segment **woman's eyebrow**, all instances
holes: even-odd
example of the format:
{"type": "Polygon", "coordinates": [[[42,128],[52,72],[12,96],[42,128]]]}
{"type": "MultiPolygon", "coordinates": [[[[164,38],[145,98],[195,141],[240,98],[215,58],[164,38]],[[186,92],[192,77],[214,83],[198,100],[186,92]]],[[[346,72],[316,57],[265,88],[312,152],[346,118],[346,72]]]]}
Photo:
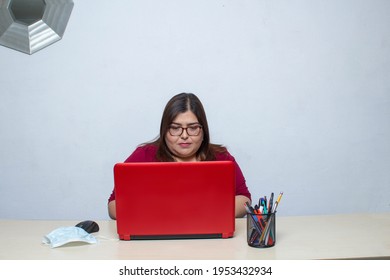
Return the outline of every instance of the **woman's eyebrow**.
{"type": "MultiPolygon", "coordinates": [[[[196,125],[200,125],[200,123],[198,122],[192,122],[190,123],[186,123],[187,126],[196,125]]],[[[176,122],[172,122],[172,124],[181,126],[184,124],[176,122]]]]}

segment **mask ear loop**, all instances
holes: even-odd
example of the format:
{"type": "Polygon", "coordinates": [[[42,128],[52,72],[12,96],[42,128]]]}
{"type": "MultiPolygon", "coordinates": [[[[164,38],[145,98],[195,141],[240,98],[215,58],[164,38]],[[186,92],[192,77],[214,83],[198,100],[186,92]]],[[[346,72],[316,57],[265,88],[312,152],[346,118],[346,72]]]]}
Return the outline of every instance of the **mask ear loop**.
{"type": "Polygon", "coordinates": [[[118,238],[114,238],[103,236],[97,235],[96,237],[99,241],[103,240],[104,241],[115,241],[119,242],[121,240],[118,238]]]}

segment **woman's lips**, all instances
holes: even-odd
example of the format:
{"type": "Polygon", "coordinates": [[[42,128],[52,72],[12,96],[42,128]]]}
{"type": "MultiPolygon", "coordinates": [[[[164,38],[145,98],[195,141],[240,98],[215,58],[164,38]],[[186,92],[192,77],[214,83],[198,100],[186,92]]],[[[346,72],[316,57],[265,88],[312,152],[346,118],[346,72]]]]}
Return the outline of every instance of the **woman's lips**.
{"type": "Polygon", "coordinates": [[[179,146],[183,148],[186,148],[190,146],[192,144],[188,143],[179,143],[179,146]]]}

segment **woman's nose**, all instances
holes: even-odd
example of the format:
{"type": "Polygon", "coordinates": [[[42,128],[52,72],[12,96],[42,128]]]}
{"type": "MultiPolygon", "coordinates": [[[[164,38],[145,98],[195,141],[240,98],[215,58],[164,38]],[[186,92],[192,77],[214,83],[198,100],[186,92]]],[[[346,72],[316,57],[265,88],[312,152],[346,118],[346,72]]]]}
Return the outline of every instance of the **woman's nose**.
{"type": "Polygon", "coordinates": [[[183,131],[181,135],[182,140],[183,139],[187,139],[188,137],[187,130],[185,129],[183,129],[183,131]]]}

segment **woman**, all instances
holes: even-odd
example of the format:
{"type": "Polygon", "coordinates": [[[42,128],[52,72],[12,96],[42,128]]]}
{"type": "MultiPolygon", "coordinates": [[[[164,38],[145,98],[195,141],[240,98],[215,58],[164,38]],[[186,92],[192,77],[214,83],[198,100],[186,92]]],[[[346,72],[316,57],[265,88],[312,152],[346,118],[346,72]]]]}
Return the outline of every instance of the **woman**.
{"type": "MultiPolygon", "coordinates": [[[[210,136],[205,112],[202,104],[195,94],[189,93],[182,93],[173,97],[167,104],[164,110],[161,122],[159,137],[153,142],[140,145],[124,162],[155,162],[159,161],[166,162],[214,161],[221,160],[228,160],[233,161],[235,165],[236,177],[235,217],[243,217],[246,213],[244,206],[245,202],[251,202],[251,195],[246,185],[244,176],[234,158],[223,146],[210,143],[210,136]]],[[[113,191],[108,201],[108,207],[109,215],[112,219],[116,219],[115,191],[113,191]]]]}

